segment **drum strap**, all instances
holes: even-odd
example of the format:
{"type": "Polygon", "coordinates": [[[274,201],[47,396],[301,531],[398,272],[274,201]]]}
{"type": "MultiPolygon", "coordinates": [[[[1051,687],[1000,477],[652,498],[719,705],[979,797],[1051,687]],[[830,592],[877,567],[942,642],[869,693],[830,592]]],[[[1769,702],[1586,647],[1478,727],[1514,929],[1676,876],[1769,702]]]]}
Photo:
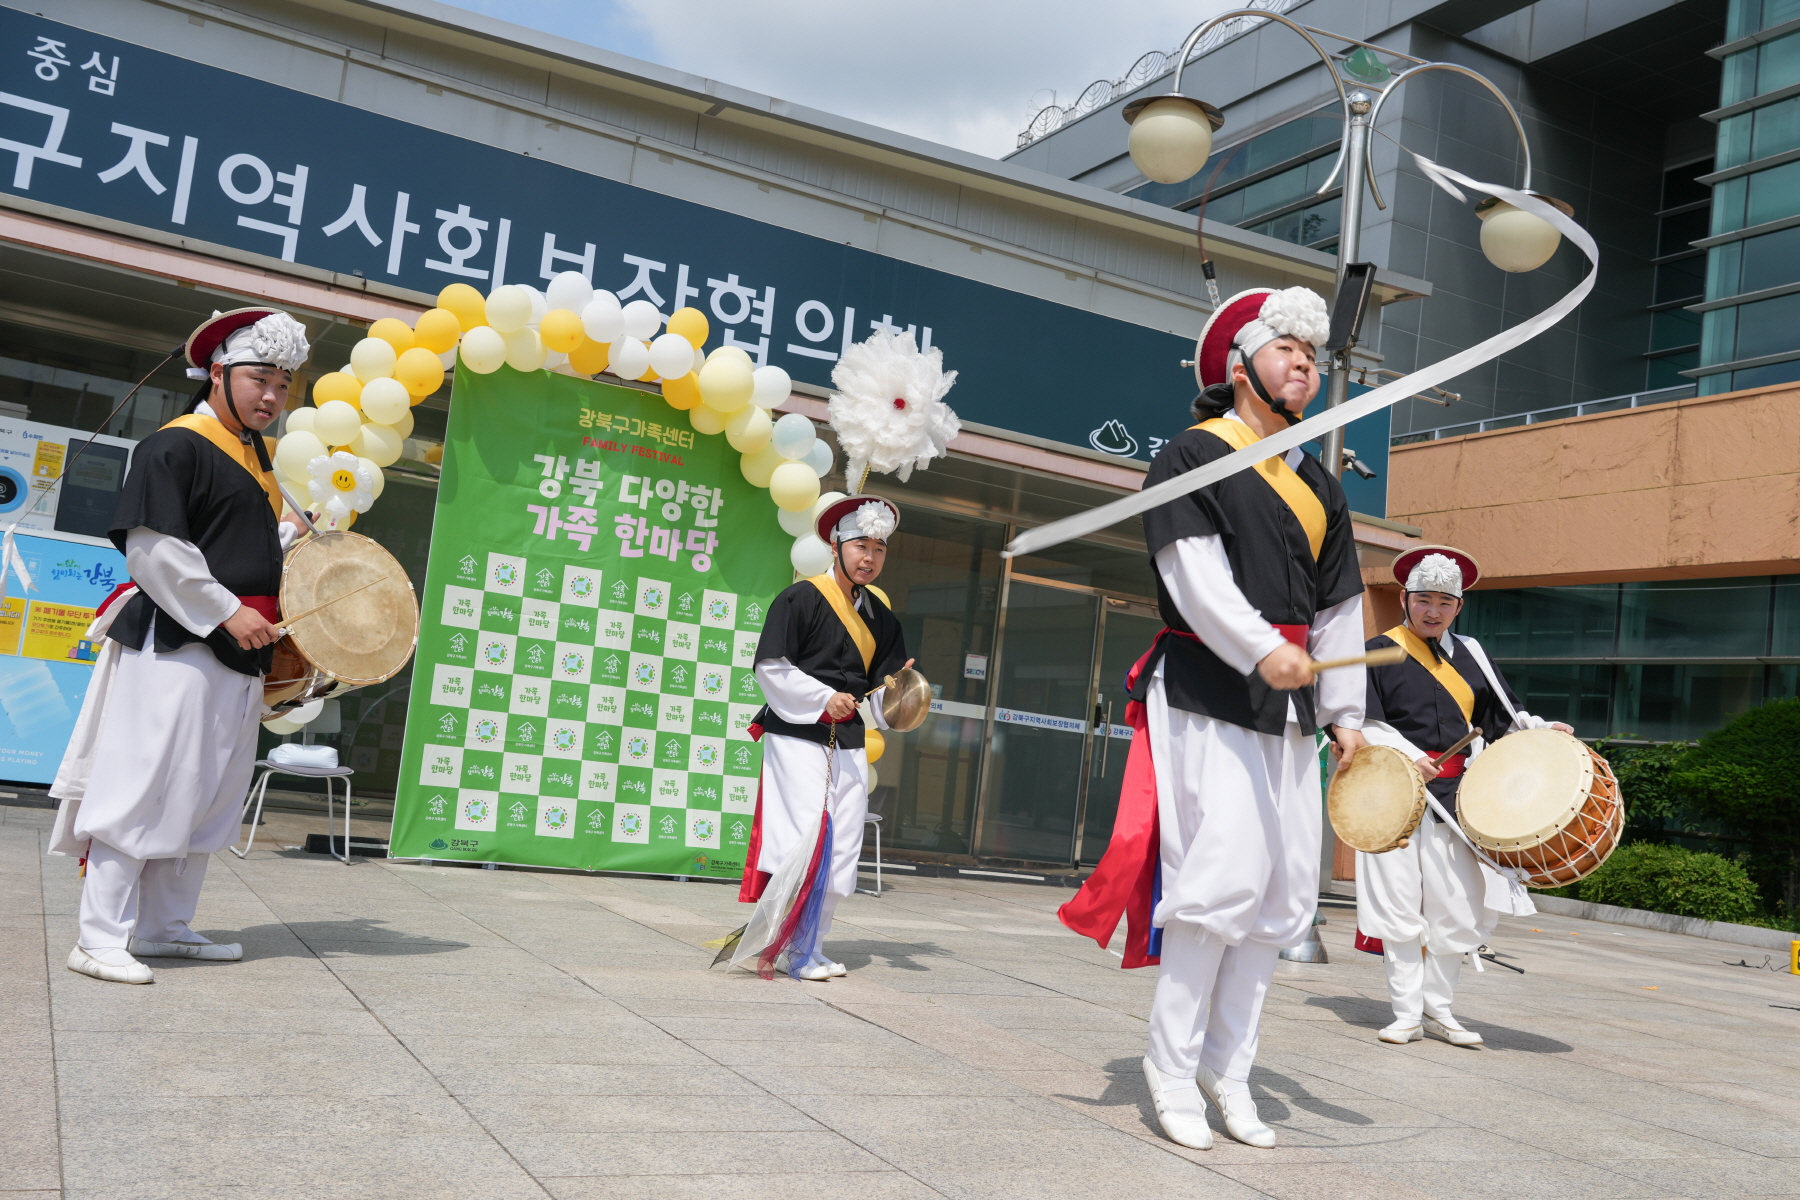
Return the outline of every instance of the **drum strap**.
{"type": "Polygon", "coordinates": [[[1425,641],[1403,625],[1386,631],[1385,635],[1407,651],[1408,655],[1431,675],[1450,695],[1457,704],[1466,722],[1472,721],[1474,706],[1474,693],[1468,683],[1450,663],[1437,657],[1425,641]]]}
{"type": "Polygon", "coordinates": [[[1496,698],[1516,724],[1519,714],[1508,698],[1506,689],[1501,683],[1485,651],[1475,639],[1451,634],[1457,638],[1458,644],[1468,651],[1481,669],[1496,698]]]}

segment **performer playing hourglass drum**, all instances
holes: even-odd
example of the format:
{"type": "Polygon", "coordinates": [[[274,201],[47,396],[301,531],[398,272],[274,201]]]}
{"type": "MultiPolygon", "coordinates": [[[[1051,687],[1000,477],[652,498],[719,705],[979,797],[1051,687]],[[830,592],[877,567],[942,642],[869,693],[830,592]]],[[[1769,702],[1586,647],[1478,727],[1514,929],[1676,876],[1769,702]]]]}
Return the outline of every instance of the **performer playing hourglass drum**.
{"type": "MultiPolygon", "coordinates": [[[[1356,657],[1362,648],[1362,587],[1347,502],[1335,477],[1310,456],[1297,449],[1145,512],[1146,539],[1154,562],[1165,629],[1130,675],[1134,736],[1113,837],[1100,867],[1060,914],[1066,924],[1106,945],[1124,908],[1131,921],[1124,966],[1161,964],[1143,1067],[1163,1130],[1174,1141],[1197,1149],[1211,1146],[1202,1093],[1220,1107],[1228,1133],[1250,1146],[1273,1147],[1275,1133],[1261,1122],[1246,1083],[1258,1043],[1259,1014],[1281,948],[1301,942],[1317,906],[1321,801],[1314,726],[1326,726],[1346,753],[1360,747],[1365,672],[1357,666],[1313,675],[1311,658],[1356,657]]],[[[1218,308],[1201,335],[1196,426],[1173,438],[1151,465],[1146,488],[1222,457],[1297,422],[1320,386],[1313,356],[1329,334],[1325,303],[1307,288],[1242,292],[1218,308]]]]}
{"type": "Polygon", "coordinates": [[[282,501],[261,433],[284,409],[291,375],[310,354],[303,326],[283,312],[254,307],[215,315],[196,330],[185,346],[191,376],[205,381],[190,411],[138,443],[109,535],[126,557],[132,583],[103,606],[88,636],[106,640],[51,794],[61,800],[49,852],[86,859],[78,939],[67,966],[107,982],[151,983],[152,972],[137,956],[229,961],[242,958],[239,945],[214,945],[191,929],[209,856],[237,839],[263,708],[262,680],[276,639],[283,550],[301,531],[297,516],[281,521],[282,501]]]}
{"type": "MultiPolygon", "coordinates": [[[[1405,618],[1401,625],[1366,643],[1369,650],[1398,646],[1408,651],[1405,661],[1368,669],[1365,730],[1367,742],[1394,748],[1413,760],[1432,795],[1453,816],[1463,769],[1484,742],[1435,766],[1433,760],[1477,727],[1494,737],[1522,729],[1572,729],[1525,712],[1478,642],[1450,631],[1463,605],[1463,591],[1475,583],[1480,569],[1471,555],[1446,545],[1413,548],[1395,559],[1394,575],[1404,588],[1405,618]]],[[[1506,908],[1507,884],[1428,809],[1406,845],[1377,854],[1357,853],[1358,946],[1382,954],[1395,1020],[1378,1034],[1382,1041],[1404,1044],[1430,1034],[1456,1045],[1481,1045],[1482,1036],[1461,1026],[1450,1012],[1461,962],[1485,943],[1506,908]]]]}

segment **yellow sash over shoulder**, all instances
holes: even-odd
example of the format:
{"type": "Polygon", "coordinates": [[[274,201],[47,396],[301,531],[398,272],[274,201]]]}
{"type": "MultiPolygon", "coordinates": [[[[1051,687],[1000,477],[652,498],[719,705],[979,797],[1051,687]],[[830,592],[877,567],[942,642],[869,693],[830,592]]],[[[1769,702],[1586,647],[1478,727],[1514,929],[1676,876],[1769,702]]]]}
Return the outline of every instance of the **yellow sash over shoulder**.
{"type": "Polygon", "coordinates": [[[845,628],[859,652],[866,671],[871,670],[877,642],[867,625],[853,607],[831,573],[809,578],[808,582],[812,583],[822,594],[845,628]]]}
{"type": "MultiPolygon", "coordinates": [[[[266,494],[275,515],[279,520],[283,507],[283,499],[273,474],[262,471],[253,445],[244,442],[221,423],[217,418],[197,413],[189,413],[177,417],[161,428],[181,428],[190,430],[205,438],[249,472],[266,494]]],[[[265,438],[265,445],[272,451],[273,441],[265,438]]]]}
{"type": "MultiPolygon", "coordinates": [[[[1323,505],[1313,491],[1285,461],[1282,455],[1263,460],[1250,469],[1268,483],[1296,516],[1306,534],[1313,558],[1317,560],[1321,552],[1327,526],[1327,517],[1323,505]]],[[[1194,426],[1218,437],[1236,450],[1243,449],[1263,439],[1242,420],[1217,417],[1194,426]]]]}
{"type": "Polygon", "coordinates": [[[1456,702],[1466,721],[1472,720],[1474,695],[1471,687],[1449,662],[1435,658],[1426,642],[1404,625],[1385,631],[1385,635],[1405,649],[1411,658],[1425,668],[1456,702]]]}

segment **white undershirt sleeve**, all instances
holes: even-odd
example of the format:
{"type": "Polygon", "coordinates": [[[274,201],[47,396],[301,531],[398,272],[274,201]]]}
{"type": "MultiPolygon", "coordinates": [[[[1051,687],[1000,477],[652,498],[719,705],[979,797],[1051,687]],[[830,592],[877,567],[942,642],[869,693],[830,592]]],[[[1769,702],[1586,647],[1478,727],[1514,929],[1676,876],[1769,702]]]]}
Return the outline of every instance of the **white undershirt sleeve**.
{"type": "Polygon", "coordinates": [[[283,553],[287,551],[301,531],[286,521],[278,523],[278,535],[280,542],[280,547],[283,553]]]}
{"type": "Polygon", "coordinates": [[[140,526],[128,531],[126,547],[127,566],[132,580],[161,610],[199,638],[207,636],[240,608],[240,601],[211,575],[203,554],[193,543],[140,526]]]}
{"type": "MultiPolygon", "coordinates": [[[[1317,723],[1355,730],[1363,728],[1367,688],[1366,668],[1359,666],[1338,668],[1317,674],[1317,723]]],[[[1363,596],[1359,593],[1316,615],[1309,634],[1308,647],[1313,657],[1320,660],[1353,657],[1364,652],[1363,596]]]]}
{"type": "Polygon", "coordinates": [[[1204,644],[1233,669],[1247,676],[1263,658],[1283,644],[1285,639],[1249,602],[1235,582],[1221,537],[1215,535],[1181,538],[1158,551],[1154,559],[1163,582],[1180,615],[1204,644]]]}
{"type": "Polygon", "coordinates": [[[760,660],[753,669],[769,706],[781,720],[794,724],[812,724],[819,721],[834,690],[803,672],[786,658],[760,660]]]}

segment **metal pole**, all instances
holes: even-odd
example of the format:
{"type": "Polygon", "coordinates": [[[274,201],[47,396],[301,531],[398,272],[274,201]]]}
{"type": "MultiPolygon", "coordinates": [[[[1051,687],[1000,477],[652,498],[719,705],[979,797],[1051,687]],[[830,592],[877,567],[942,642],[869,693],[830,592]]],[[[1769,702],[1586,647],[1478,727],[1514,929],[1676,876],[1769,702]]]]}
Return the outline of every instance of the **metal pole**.
{"type": "MultiPolygon", "coordinates": [[[[1347,264],[1360,260],[1360,239],[1365,179],[1368,171],[1368,150],[1372,101],[1365,92],[1358,90],[1347,97],[1343,187],[1336,281],[1341,290],[1347,264]]],[[[1347,347],[1335,355],[1327,386],[1327,407],[1339,406],[1347,401],[1352,347],[1347,347]]],[[[1340,428],[1329,432],[1324,439],[1323,465],[1336,476],[1342,475],[1344,431],[1340,428]]]]}

